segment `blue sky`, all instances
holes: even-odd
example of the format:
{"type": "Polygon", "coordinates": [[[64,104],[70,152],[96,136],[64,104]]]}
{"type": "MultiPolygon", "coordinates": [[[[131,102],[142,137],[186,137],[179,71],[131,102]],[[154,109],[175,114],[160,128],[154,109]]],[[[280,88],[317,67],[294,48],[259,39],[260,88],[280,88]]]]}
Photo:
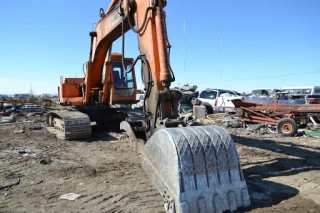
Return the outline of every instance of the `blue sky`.
{"type": "MultiPolygon", "coordinates": [[[[297,86],[320,85],[320,0],[245,0],[239,1],[221,0],[217,1],[211,0],[195,1],[169,0],[166,9],[167,15],[167,24],[169,39],[172,46],[171,57],[171,65],[176,76],[176,80],[173,84],[193,83],[198,85],[199,89],[212,88],[223,88],[246,92],[254,88],[266,87],[279,88],[283,86],[297,86]]],[[[0,63],[1,67],[0,76],[0,94],[29,93],[31,88],[35,94],[48,93],[56,93],[60,80],[60,76],[69,77],[83,77],[82,64],[88,60],[90,39],[89,32],[98,20],[99,8],[107,8],[110,1],[102,0],[94,0],[90,1],[78,0],[0,0],[0,63]]],[[[139,55],[135,33],[129,32],[126,36],[125,56],[135,58],[139,55]]],[[[121,53],[121,40],[115,42],[113,51],[121,53]]],[[[140,73],[140,67],[135,70],[140,73]]],[[[140,81],[138,86],[142,88],[140,81]]]]}

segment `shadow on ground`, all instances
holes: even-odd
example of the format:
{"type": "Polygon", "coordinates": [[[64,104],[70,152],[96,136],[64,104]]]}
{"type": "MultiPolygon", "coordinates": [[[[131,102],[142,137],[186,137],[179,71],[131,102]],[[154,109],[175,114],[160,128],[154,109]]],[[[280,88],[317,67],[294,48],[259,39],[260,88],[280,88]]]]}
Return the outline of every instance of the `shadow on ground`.
{"type": "Polygon", "coordinates": [[[245,154],[264,157],[269,158],[268,160],[263,161],[243,163],[242,167],[251,166],[248,168],[243,169],[244,175],[246,179],[252,204],[249,210],[258,208],[269,207],[276,205],[283,201],[295,196],[299,193],[298,189],[287,185],[270,181],[265,179],[270,177],[291,176],[300,173],[310,171],[320,170],[320,162],[319,160],[320,154],[317,147],[299,146],[290,142],[277,142],[269,140],[260,139],[260,140],[232,135],[235,142],[244,146],[257,148],[259,149],[251,149],[245,154]]]}
{"type": "MultiPolygon", "coordinates": [[[[102,130],[96,130],[94,131],[93,131],[91,136],[88,138],[79,139],[75,139],[74,141],[79,142],[94,143],[92,142],[102,141],[107,143],[110,142],[114,142],[118,140],[120,140],[119,139],[115,137],[110,134],[110,131],[102,130]]],[[[119,133],[121,132],[119,131],[118,131],[119,133]]]]}

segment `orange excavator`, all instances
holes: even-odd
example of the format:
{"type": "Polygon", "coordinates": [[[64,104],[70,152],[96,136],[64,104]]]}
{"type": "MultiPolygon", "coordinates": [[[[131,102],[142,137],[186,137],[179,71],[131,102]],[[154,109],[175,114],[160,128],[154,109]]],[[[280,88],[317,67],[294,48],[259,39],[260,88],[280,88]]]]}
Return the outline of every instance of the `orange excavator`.
{"type": "MultiPolygon", "coordinates": [[[[98,126],[107,125],[107,127],[119,127],[121,121],[128,120],[128,116],[127,111],[118,107],[111,107],[118,105],[128,105],[136,103],[136,97],[137,89],[134,69],[132,66],[133,62],[132,58],[124,58],[119,54],[113,53],[107,56],[106,61],[91,61],[87,62],[87,75],[83,78],[61,78],[61,83],[58,88],[59,100],[60,104],[64,106],[71,106],[73,110],[63,110],[48,112],[47,119],[48,129],[62,139],[72,139],[89,137],[91,134],[91,121],[95,122],[98,126]],[[91,70],[98,66],[98,63],[102,63],[102,67],[96,70],[91,70]],[[131,69],[129,73],[125,71],[131,69]]],[[[91,54],[94,39],[92,37],[91,44],[91,54]]],[[[89,34],[95,34],[93,32],[89,34]]],[[[90,53],[90,58],[92,57],[90,53]]]]}
{"type": "Polygon", "coordinates": [[[216,126],[188,126],[184,118],[179,116],[179,104],[182,96],[180,92],[169,88],[175,78],[170,65],[170,45],[168,39],[166,25],[166,15],[164,9],[167,4],[167,0],[112,0],[107,10],[100,9],[100,18],[94,31],[90,32],[91,40],[90,55],[89,60],[86,64],[86,73],[84,78],[67,78],[62,81],[59,90],[60,103],[71,108],[62,110],[51,111],[47,115],[47,125],[61,138],[67,139],[90,136],[91,132],[90,122],[121,124],[121,128],[134,137],[137,129],[143,132],[145,141],[140,153],[143,168],[163,197],[166,212],[182,212],[186,213],[235,211],[240,207],[250,206],[250,198],[236,149],[229,133],[223,128],[216,126]],[[137,60],[141,60],[141,74],[145,88],[145,98],[143,106],[144,117],[138,122],[123,109],[113,106],[117,104],[131,104],[135,102],[136,84],[134,68],[137,60]],[[125,33],[130,30],[137,34],[140,53],[136,60],[124,58],[124,40],[125,33]],[[113,42],[122,36],[122,54],[112,54],[112,48],[113,42]],[[133,125],[136,121],[142,125],[133,125]]]}

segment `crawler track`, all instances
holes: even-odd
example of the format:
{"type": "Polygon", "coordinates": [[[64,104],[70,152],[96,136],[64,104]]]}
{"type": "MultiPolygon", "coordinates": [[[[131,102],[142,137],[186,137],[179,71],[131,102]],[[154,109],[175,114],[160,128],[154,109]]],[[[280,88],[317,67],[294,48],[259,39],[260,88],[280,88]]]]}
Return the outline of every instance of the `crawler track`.
{"type": "Polygon", "coordinates": [[[91,134],[91,125],[90,118],[85,114],[78,111],[60,110],[56,110],[58,111],[52,111],[47,113],[46,124],[47,122],[47,129],[51,132],[55,134],[58,138],[63,139],[68,139],[85,138],[90,136],[91,134]]]}

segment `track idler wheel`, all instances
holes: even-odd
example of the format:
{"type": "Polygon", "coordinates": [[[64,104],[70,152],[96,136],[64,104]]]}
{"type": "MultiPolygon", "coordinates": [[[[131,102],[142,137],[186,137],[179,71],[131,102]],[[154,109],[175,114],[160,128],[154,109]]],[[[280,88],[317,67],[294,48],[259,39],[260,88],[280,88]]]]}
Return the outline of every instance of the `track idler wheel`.
{"type": "Polygon", "coordinates": [[[228,132],[222,128],[217,126],[197,126],[193,127],[171,128],[161,129],[156,131],[143,148],[141,156],[142,160],[142,166],[156,187],[164,198],[164,204],[167,212],[180,212],[187,213],[210,212],[236,211],[240,207],[245,207],[250,205],[250,200],[247,186],[242,171],[236,148],[228,132]]]}

